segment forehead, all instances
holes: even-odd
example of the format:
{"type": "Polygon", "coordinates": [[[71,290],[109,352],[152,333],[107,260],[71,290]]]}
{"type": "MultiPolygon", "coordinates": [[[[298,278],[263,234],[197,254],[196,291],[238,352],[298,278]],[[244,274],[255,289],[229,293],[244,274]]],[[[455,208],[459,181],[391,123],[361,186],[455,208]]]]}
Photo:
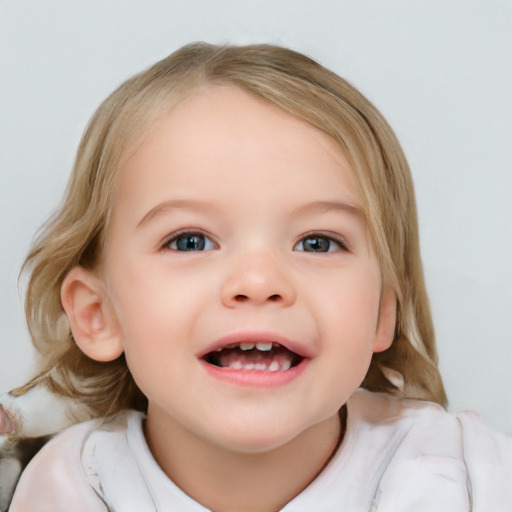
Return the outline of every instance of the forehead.
{"type": "Polygon", "coordinates": [[[234,201],[237,188],[265,197],[283,193],[283,183],[287,182],[290,199],[296,189],[303,192],[304,186],[321,185],[325,191],[332,190],[346,202],[357,206],[359,201],[351,170],[343,153],[334,140],[316,128],[264,100],[233,86],[208,85],[176,105],[153,126],[135,152],[122,167],[118,182],[118,198],[132,200],[145,195],[150,202],[166,199],[166,194],[183,195],[203,193],[221,195],[225,192],[224,199],[234,201]]]}

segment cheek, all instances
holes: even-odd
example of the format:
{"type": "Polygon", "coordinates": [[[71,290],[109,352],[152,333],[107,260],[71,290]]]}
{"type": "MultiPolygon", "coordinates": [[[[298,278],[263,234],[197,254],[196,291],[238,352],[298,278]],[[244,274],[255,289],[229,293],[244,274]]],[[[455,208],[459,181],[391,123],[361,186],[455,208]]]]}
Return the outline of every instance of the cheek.
{"type": "Polygon", "coordinates": [[[184,280],[183,273],[179,275],[168,271],[164,272],[156,265],[145,265],[143,273],[125,264],[118,267],[112,278],[110,291],[123,333],[123,342],[128,364],[133,366],[133,372],[137,372],[137,367],[148,368],[154,367],[155,371],[163,367],[167,367],[189,347],[204,308],[204,294],[197,292],[203,288],[197,277],[192,276],[184,280]]]}
{"type": "Polygon", "coordinates": [[[367,339],[372,339],[377,327],[380,299],[380,286],[379,281],[372,279],[345,279],[332,288],[330,293],[323,302],[322,311],[325,316],[327,325],[337,332],[340,338],[354,341],[355,344],[367,339]]]}
{"type": "Polygon", "coordinates": [[[194,291],[198,289],[197,282],[184,282],[183,276],[164,267],[159,259],[146,258],[149,261],[135,262],[121,260],[111,274],[111,279],[109,283],[109,294],[113,297],[116,309],[123,325],[127,326],[132,330],[138,327],[145,329],[157,328],[163,322],[169,324],[176,323],[189,308],[194,291]]]}

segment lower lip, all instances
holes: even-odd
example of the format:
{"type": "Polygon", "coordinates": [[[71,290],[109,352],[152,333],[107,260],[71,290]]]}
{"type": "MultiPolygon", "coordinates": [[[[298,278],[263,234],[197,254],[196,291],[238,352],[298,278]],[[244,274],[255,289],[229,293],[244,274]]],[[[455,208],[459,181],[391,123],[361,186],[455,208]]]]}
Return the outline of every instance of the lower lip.
{"type": "Polygon", "coordinates": [[[297,365],[287,370],[281,371],[248,370],[219,367],[208,363],[202,360],[201,362],[207,373],[216,379],[227,383],[245,387],[266,388],[273,388],[286,385],[298,378],[303,372],[308,364],[308,360],[304,359],[297,365]]]}

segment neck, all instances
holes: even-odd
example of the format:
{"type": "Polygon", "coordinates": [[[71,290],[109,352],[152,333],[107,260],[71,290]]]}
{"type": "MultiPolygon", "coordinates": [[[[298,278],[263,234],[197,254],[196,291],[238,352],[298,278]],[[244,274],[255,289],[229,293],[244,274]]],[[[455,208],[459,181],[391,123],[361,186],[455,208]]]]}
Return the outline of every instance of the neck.
{"type": "Polygon", "coordinates": [[[344,408],[341,413],[311,427],[286,444],[262,453],[248,453],[228,450],[198,438],[194,434],[175,423],[166,426],[165,431],[155,428],[149,410],[146,431],[149,446],[157,462],[174,483],[198,503],[215,512],[273,512],[281,509],[311,483],[327,464],[341,441],[344,432],[345,416],[344,408]]]}

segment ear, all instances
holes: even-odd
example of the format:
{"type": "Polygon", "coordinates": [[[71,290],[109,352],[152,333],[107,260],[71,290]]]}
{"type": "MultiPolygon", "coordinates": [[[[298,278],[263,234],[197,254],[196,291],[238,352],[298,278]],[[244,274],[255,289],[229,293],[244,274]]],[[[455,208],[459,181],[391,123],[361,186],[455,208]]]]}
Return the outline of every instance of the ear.
{"type": "Polygon", "coordinates": [[[78,265],[70,271],[65,278],[61,287],[61,304],[67,316],[74,339],[79,348],[89,357],[98,361],[112,361],[121,355],[123,351],[122,335],[117,317],[106,293],[102,281],[93,273],[78,265]]]}
{"type": "Polygon", "coordinates": [[[382,352],[390,347],[394,339],[396,327],[396,318],[397,300],[394,291],[388,286],[382,291],[379,309],[379,314],[378,323],[374,340],[374,352],[382,352]]]}

